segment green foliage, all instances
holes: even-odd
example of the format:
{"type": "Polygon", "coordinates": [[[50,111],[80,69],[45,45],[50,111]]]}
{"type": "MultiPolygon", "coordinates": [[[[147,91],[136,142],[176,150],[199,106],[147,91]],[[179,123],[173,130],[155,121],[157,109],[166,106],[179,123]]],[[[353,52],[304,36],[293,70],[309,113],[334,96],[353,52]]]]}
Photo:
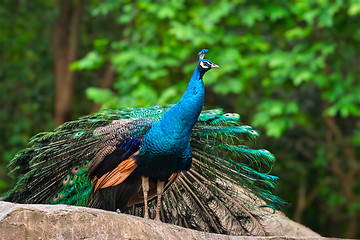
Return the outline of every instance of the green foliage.
{"type": "Polygon", "coordinates": [[[73,63],[70,65],[70,69],[73,71],[78,70],[90,70],[98,68],[104,63],[104,59],[99,53],[95,51],[91,51],[82,59],[73,63]]]}
{"type": "Polygon", "coordinates": [[[52,17],[56,12],[50,8],[49,2],[45,1],[32,1],[32,4],[27,5],[17,1],[6,0],[1,2],[0,7],[0,29],[1,34],[0,41],[1,50],[0,61],[1,68],[0,73],[1,84],[0,91],[0,137],[1,141],[0,148],[0,192],[2,192],[13,183],[7,176],[7,170],[5,167],[18,150],[24,147],[30,137],[39,131],[47,129],[53,125],[53,118],[51,112],[53,108],[53,86],[52,59],[48,53],[48,47],[51,43],[51,36],[49,30],[51,29],[52,17]],[[37,18],[41,14],[42,22],[37,18]],[[40,9],[48,9],[46,12],[40,9]]]}

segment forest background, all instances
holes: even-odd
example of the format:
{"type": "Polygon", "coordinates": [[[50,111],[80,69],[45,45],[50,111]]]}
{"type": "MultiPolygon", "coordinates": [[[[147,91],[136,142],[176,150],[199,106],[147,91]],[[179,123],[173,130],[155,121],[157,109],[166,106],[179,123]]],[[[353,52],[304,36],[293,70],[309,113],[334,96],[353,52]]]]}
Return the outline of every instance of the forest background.
{"type": "Polygon", "coordinates": [[[207,57],[222,68],[208,73],[205,80],[206,91],[205,108],[222,108],[227,112],[240,112],[242,122],[253,126],[262,133],[258,145],[271,151],[278,158],[272,173],[280,177],[277,194],[290,204],[283,209],[289,217],[311,228],[324,236],[360,238],[360,47],[360,0],[324,0],[312,1],[280,0],[272,1],[266,0],[252,1],[248,0],[192,1],[176,0],[160,1],[140,0],[136,1],[112,0],[0,0],[0,7],[0,112],[0,193],[7,191],[15,182],[7,176],[7,165],[15,153],[24,148],[32,135],[42,131],[50,131],[63,122],[106,108],[136,107],[177,102],[185,88],[197,61],[197,54],[203,47],[211,50],[207,57]]]}

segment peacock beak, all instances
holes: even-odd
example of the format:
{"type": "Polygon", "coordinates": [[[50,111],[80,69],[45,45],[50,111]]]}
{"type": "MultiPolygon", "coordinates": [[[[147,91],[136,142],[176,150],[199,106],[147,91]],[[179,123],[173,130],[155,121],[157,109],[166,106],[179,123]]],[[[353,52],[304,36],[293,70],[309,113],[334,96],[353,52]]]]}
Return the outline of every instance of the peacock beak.
{"type": "Polygon", "coordinates": [[[219,68],[219,65],[215,64],[212,63],[211,68],[219,68]]]}

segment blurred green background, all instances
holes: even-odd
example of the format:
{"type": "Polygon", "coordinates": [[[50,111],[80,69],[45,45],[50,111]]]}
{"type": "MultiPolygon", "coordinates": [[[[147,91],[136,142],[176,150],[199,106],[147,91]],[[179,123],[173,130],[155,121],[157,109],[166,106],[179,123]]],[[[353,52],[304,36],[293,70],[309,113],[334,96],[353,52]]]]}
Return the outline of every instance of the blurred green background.
{"type": "Polygon", "coordinates": [[[63,122],[106,108],[134,107],[177,102],[185,88],[198,59],[197,53],[205,47],[211,50],[207,57],[222,68],[208,73],[205,78],[206,93],[205,108],[223,108],[228,112],[239,112],[243,123],[252,125],[262,133],[258,145],[268,149],[276,155],[277,161],[273,171],[280,178],[277,195],[291,204],[283,209],[289,217],[308,226],[324,236],[360,238],[360,51],[360,0],[329,0],[307,1],[283,0],[193,1],[171,0],[165,1],[67,0],[0,0],[0,41],[1,45],[0,66],[0,110],[0,192],[6,192],[15,182],[7,176],[6,166],[15,153],[25,147],[30,137],[41,131],[50,131],[63,122]]]}

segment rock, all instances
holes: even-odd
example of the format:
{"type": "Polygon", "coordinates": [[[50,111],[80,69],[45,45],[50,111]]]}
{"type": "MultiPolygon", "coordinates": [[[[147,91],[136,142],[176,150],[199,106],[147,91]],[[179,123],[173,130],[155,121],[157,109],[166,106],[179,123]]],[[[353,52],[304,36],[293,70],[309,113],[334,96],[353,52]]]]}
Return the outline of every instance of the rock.
{"type": "Polygon", "coordinates": [[[297,238],[302,239],[305,237],[313,238],[314,237],[321,237],[321,236],[305,226],[291,220],[285,216],[282,212],[276,210],[276,214],[269,215],[263,218],[262,223],[268,235],[273,236],[291,236],[297,238]]]}
{"type": "Polygon", "coordinates": [[[17,204],[0,201],[0,239],[54,239],[58,240],[79,239],[188,239],[219,239],[229,240],[268,239],[323,239],[320,235],[303,226],[288,219],[283,214],[275,214],[271,217],[266,219],[267,226],[266,229],[273,236],[265,237],[233,236],[229,236],[209,233],[192,230],[173,225],[123,214],[96,209],[63,205],[17,204]]]}

